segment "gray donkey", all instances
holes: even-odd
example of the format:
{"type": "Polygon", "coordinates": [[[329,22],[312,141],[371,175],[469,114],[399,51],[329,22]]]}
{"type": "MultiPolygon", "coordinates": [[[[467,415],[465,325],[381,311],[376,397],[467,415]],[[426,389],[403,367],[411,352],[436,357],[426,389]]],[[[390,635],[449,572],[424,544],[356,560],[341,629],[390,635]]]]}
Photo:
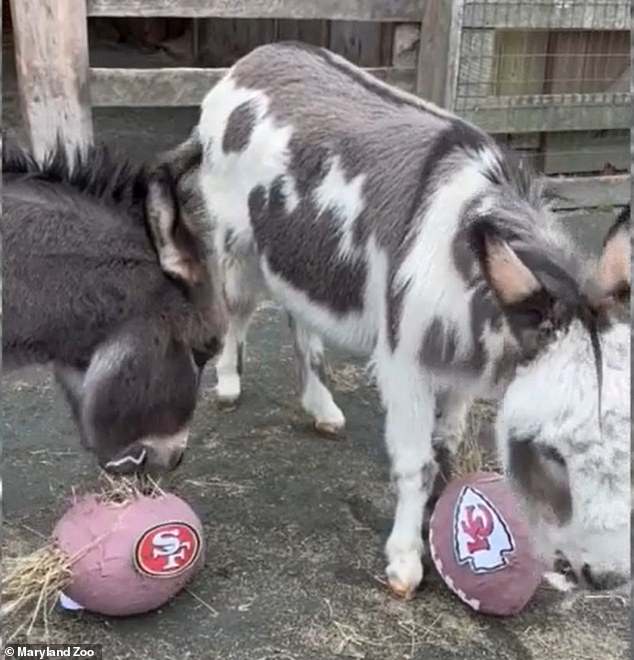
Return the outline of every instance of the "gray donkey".
{"type": "Polygon", "coordinates": [[[116,157],[105,147],[95,147],[75,156],[73,165],[60,142],[41,165],[13,144],[5,144],[3,155],[2,227],[4,259],[4,301],[3,366],[13,369],[30,363],[51,364],[68,399],[84,446],[95,452],[102,467],[113,472],[154,471],[174,468],[182,457],[196,401],[201,369],[219,351],[226,326],[226,314],[202,229],[190,221],[193,216],[181,213],[174,183],[167,168],[159,169],[150,181],[145,168],[134,167],[116,157]],[[188,270],[187,282],[163,271],[157,256],[157,242],[165,232],[170,235],[171,259],[188,270]],[[171,207],[170,226],[161,227],[152,207],[160,202],[162,208],[171,207]]]}
{"type": "MultiPolygon", "coordinates": [[[[556,420],[558,401],[563,414],[592,422],[600,439],[598,397],[614,397],[612,386],[601,392],[601,346],[615,322],[612,314],[620,294],[629,295],[629,241],[623,240],[624,226],[618,226],[609,238],[598,268],[577,253],[551,215],[546,187],[483,131],[439,108],[386,85],[329,51],[290,42],[259,47],[237,62],[205,98],[198,126],[177,152],[180,164],[200,160],[199,183],[221,264],[223,290],[230,313],[229,330],[217,367],[219,400],[233,403],[240,397],[243,343],[259,295],[264,291],[286,308],[294,333],[303,406],[321,432],[337,433],[346,423],[324,379],[323,339],[370,356],[386,412],[386,439],[398,498],[394,523],[386,547],[388,580],[394,592],[409,598],[422,579],[422,520],[438,470],[438,457],[454,450],[470,403],[475,396],[503,396],[509,383],[540,373],[521,427],[522,438],[539,426],[548,401],[551,417],[556,420]],[[577,399],[550,397],[544,360],[571,350],[590,356],[594,377],[565,382],[560,387],[581,390],[577,399]],[[588,400],[598,400],[589,420],[588,400]]],[[[599,552],[601,526],[588,525],[584,532],[595,535],[576,570],[628,572],[629,498],[610,521],[612,544],[599,552]]],[[[570,481],[585,481],[588,489],[603,489],[606,464],[569,460],[570,481]]],[[[540,448],[539,461],[550,461],[559,472],[565,458],[555,445],[540,448]]],[[[564,553],[580,527],[566,527],[557,542],[564,553]]],[[[585,499],[573,502],[572,507],[589,506],[585,499]]]]}

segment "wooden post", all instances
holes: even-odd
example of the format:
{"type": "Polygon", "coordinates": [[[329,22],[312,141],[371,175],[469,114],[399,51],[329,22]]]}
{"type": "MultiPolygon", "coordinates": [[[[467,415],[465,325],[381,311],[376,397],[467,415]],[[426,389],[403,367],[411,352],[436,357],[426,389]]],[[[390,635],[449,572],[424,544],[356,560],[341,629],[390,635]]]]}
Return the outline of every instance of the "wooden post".
{"type": "Polygon", "coordinates": [[[462,7],[462,0],[427,0],[424,4],[418,60],[416,90],[418,95],[442,107],[452,110],[458,62],[461,24],[459,18],[462,7]]]}
{"type": "Polygon", "coordinates": [[[54,145],[59,133],[71,154],[75,147],[83,148],[92,142],[93,136],[89,89],[89,71],[86,0],[10,0],[14,29],[17,71],[21,105],[30,138],[34,156],[39,159],[54,145]]]}

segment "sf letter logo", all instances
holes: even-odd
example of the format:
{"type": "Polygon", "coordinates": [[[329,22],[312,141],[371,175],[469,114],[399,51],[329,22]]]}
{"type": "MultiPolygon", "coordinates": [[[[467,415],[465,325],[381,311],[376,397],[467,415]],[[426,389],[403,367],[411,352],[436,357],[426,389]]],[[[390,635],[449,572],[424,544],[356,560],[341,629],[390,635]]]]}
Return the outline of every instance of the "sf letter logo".
{"type": "Polygon", "coordinates": [[[182,573],[196,561],[199,555],[201,547],[200,536],[194,528],[186,523],[178,522],[161,524],[149,529],[140,537],[135,546],[135,566],[142,573],[156,577],[171,577],[182,573]]]}

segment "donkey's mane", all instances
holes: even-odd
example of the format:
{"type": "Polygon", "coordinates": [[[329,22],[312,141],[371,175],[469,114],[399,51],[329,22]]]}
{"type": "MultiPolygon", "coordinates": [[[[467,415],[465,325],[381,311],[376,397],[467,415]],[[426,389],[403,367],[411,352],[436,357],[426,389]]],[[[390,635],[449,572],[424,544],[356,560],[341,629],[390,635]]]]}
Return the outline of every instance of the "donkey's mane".
{"type": "Polygon", "coordinates": [[[55,145],[39,163],[30,152],[12,141],[4,140],[2,159],[2,174],[52,183],[64,184],[83,194],[91,196],[100,201],[116,205],[124,204],[130,206],[137,204],[146,196],[148,175],[145,167],[133,164],[129,159],[103,144],[91,146],[83,150],[77,148],[71,156],[59,138],[55,145]]]}
{"type": "Polygon", "coordinates": [[[556,200],[561,201],[565,199],[554,190],[547,178],[539,173],[526,159],[521,157],[517,152],[504,145],[497,144],[498,156],[490,165],[486,175],[495,184],[508,186],[514,193],[527,202],[534,208],[539,209],[550,206],[556,200]]]}

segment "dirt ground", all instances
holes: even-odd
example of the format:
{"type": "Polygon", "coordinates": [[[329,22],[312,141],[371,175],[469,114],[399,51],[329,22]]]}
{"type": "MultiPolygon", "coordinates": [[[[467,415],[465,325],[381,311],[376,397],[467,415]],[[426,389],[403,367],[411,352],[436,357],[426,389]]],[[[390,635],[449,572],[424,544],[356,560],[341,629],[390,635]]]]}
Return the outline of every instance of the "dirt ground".
{"type": "MultiPolygon", "coordinates": [[[[363,365],[351,359],[333,360],[332,375],[336,397],[348,416],[349,432],[341,441],[329,441],[314,435],[296,404],[292,374],[292,353],[282,316],[272,307],[258,313],[246,366],[245,396],[242,407],[233,412],[218,412],[213,399],[213,375],[209,372],[195,419],[189,452],[183,465],[162,484],[189,501],[204,521],[209,560],[188,589],[159,612],[117,621],[88,614],[54,613],[51,620],[52,636],[58,641],[102,643],[106,658],[257,660],[324,660],[337,657],[376,660],[442,660],[470,658],[524,660],[548,657],[552,660],[614,660],[628,657],[628,609],[616,598],[582,598],[568,610],[560,595],[543,587],[525,613],[507,621],[476,615],[461,605],[431,572],[416,600],[406,603],[392,599],[381,582],[383,567],[382,547],[388,532],[392,505],[386,460],[381,443],[382,420],[375,390],[368,384],[363,365]]],[[[70,417],[49,375],[44,370],[30,370],[5,376],[2,405],[5,445],[5,554],[13,555],[40,547],[66,505],[73,486],[87,488],[98,476],[91,458],[81,450],[70,417]]]]}
{"type": "MultiPolygon", "coordinates": [[[[242,407],[232,412],[218,411],[213,400],[213,373],[207,374],[185,461],[162,485],[187,499],[203,519],[208,550],[207,564],[187,589],[157,613],[117,620],[84,613],[53,612],[50,621],[52,641],[102,643],[105,659],[198,660],[328,660],[335,657],[374,660],[532,660],[621,660],[629,657],[629,608],[616,597],[585,596],[568,606],[556,592],[542,587],[525,613],[505,621],[476,615],[463,606],[430,571],[416,599],[406,603],[391,598],[381,581],[384,564],[382,548],[388,533],[393,500],[388,483],[388,468],[381,438],[383,420],[377,397],[366,376],[363,363],[340,354],[332,362],[333,391],[349,422],[345,438],[335,442],[315,436],[297,405],[290,343],[283,316],[270,304],[259,311],[251,336],[242,407]]],[[[90,488],[98,474],[92,459],[82,451],[65,405],[46,370],[34,369],[4,375],[2,403],[4,450],[4,554],[9,557],[41,547],[66,505],[73,487],[90,488]]],[[[196,120],[196,110],[115,110],[95,111],[97,136],[129,149],[140,159],[180,141],[196,120]]],[[[5,127],[21,130],[10,70],[4,69],[5,127]]],[[[596,228],[582,229],[588,245],[595,247],[601,236],[596,228]]]]}

